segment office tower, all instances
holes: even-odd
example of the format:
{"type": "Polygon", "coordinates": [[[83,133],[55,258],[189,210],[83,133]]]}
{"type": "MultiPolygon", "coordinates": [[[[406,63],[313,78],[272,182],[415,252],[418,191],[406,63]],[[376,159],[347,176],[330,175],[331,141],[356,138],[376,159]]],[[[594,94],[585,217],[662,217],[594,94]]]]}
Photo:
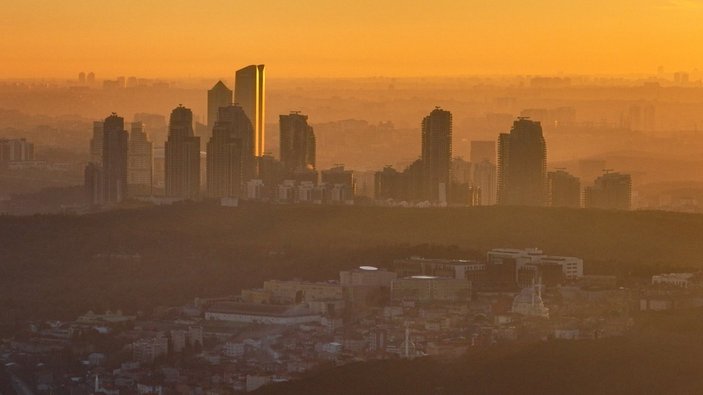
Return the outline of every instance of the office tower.
{"type": "Polygon", "coordinates": [[[90,162],[102,165],[103,145],[103,121],[93,121],[93,133],[92,137],[90,141],[90,162]]]}
{"type": "Polygon", "coordinates": [[[84,190],[87,203],[92,206],[104,204],[104,189],[103,170],[101,164],[92,163],[88,163],[84,171],[84,190]]]}
{"type": "Polygon", "coordinates": [[[324,201],[339,202],[343,202],[352,201],[356,193],[356,182],[353,171],[345,169],[343,165],[337,165],[327,170],[323,170],[321,173],[321,189],[324,190],[323,194],[328,196],[321,196],[320,200],[324,201]]]}
{"type": "Polygon", "coordinates": [[[403,173],[399,172],[391,166],[385,166],[383,170],[376,172],[374,178],[374,198],[378,200],[386,200],[390,199],[395,200],[403,200],[405,187],[404,186],[403,173]]]}
{"type": "Polygon", "coordinates": [[[192,111],[180,105],[171,112],[169,123],[168,139],[165,144],[165,180],[166,196],[187,199],[198,199],[200,189],[200,138],[194,136],[192,111]]]}
{"type": "Polygon", "coordinates": [[[208,92],[207,101],[207,130],[210,134],[218,119],[219,108],[230,106],[233,101],[233,91],[228,88],[222,81],[218,81],[208,92]]]}
{"type": "Polygon", "coordinates": [[[279,119],[280,133],[280,155],[281,161],[289,173],[293,173],[300,170],[315,170],[315,136],[312,127],[308,125],[307,121],[308,117],[297,112],[292,112],[288,115],[280,115],[279,119]]]}
{"type": "Polygon", "coordinates": [[[84,85],[86,81],[86,73],[84,72],[80,72],[78,76],[78,80],[79,84],[84,85]]]}
{"type": "Polygon", "coordinates": [[[253,136],[253,131],[251,123],[241,107],[237,105],[230,105],[219,108],[218,117],[212,132],[212,136],[207,144],[207,191],[209,197],[239,197],[242,190],[243,183],[253,177],[253,172],[257,165],[253,162],[257,159],[252,155],[251,147],[253,136]]]}
{"type": "Polygon", "coordinates": [[[34,160],[34,144],[29,142],[23,138],[18,139],[0,139],[0,163],[32,161],[34,160]]]}
{"type": "Polygon", "coordinates": [[[128,134],[124,127],[124,119],[114,113],[105,119],[103,125],[103,150],[102,161],[104,185],[104,200],[108,203],[118,203],[125,199],[127,194],[128,156],[128,134]]]}
{"type": "Polygon", "coordinates": [[[585,208],[591,208],[631,210],[631,176],[627,174],[616,173],[607,173],[597,178],[593,186],[590,186],[585,189],[585,208]]]}
{"type": "Polygon", "coordinates": [[[451,180],[452,131],[452,116],[450,112],[436,107],[430,114],[423,119],[422,124],[422,158],[424,182],[426,198],[432,201],[446,202],[449,191],[449,187],[451,180]]]}
{"type": "Polygon", "coordinates": [[[259,157],[264,155],[265,143],[265,134],[264,130],[265,120],[265,78],[264,65],[251,65],[237,71],[235,77],[235,89],[234,94],[235,102],[240,105],[251,122],[254,132],[255,137],[253,143],[253,155],[259,157]]]}
{"type": "Polygon", "coordinates": [[[470,162],[476,164],[485,161],[495,164],[496,160],[496,145],[495,141],[470,141],[470,162]]]}
{"type": "Polygon", "coordinates": [[[87,83],[91,85],[95,83],[95,73],[93,72],[89,72],[87,75],[87,83]]]}
{"type": "Polygon", "coordinates": [[[472,163],[472,185],[480,191],[480,205],[495,205],[497,201],[497,175],[496,166],[494,163],[485,159],[477,163],[472,163]]]}
{"type": "Polygon", "coordinates": [[[581,198],[580,187],[580,179],[563,170],[558,170],[548,173],[548,185],[549,205],[553,207],[566,207],[577,208],[581,206],[580,202],[581,198]]]}
{"type": "Polygon", "coordinates": [[[152,143],[148,140],[148,136],[144,131],[144,125],[140,122],[132,122],[129,139],[128,162],[128,185],[130,195],[152,195],[153,170],[153,156],[152,143]]]}
{"type": "Polygon", "coordinates": [[[514,123],[510,133],[500,134],[498,144],[498,203],[503,205],[544,206],[547,200],[546,181],[546,145],[539,122],[520,117],[514,123]]]}

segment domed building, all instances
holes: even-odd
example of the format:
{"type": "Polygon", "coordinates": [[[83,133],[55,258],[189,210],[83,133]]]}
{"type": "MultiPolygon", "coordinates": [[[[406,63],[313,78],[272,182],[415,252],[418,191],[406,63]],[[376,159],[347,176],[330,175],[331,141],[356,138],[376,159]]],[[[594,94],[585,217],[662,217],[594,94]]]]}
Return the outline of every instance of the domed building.
{"type": "Polygon", "coordinates": [[[512,312],[527,316],[549,318],[549,309],[545,307],[541,296],[541,284],[533,284],[532,286],[524,288],[513,300],[512,312]]]}

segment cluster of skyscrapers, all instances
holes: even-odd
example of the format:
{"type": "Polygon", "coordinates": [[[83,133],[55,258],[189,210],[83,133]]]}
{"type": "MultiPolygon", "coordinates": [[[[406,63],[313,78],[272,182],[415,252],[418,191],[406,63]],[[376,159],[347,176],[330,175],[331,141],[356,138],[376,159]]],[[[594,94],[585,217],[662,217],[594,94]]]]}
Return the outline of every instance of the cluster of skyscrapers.
{"type": "MultiPolygon", "coordinates": [[[[333,201],[348,202],[352,198],[355,184],[352,172],[338,166],[322,172],[321,177],[316,168],[316,141],[313,129],[308,123],[308,117],[298,112],[280,116],[280,161],[265,152],[265,72],[264,65],[252,65],[236,71],[234,92],[220,80],[207,93],[207,135],[196,136],[193,126],[193,112],[180,104],[170,114],[163,164],[164,182],[164,198],[168,200],[196,200],[202,198],[242,198],[266,200],[303,201],[333,201]],[[201,137],[205,139],[205,162],[201,151],[201,137]]],[[[154,175],[152,146],[140,122],[133,123],[130,134],[125,131],[123,118],[113,114],[103,121],[95,122],[90,148],[92,158],[85,171],[85,188],[90,202],[95,205],[117,203],[129,196],[151,196],[154,175]]]]}
{"type": "MultiPolygon", "coordinates": [[[[353,172],[340,165],[318,173],[316,166],[316,138],[307,116],[295,111],[279,117],[280,137],[280,161],[265,152],[265,65],[252,65],[236,71],[234,91],[219,80],[207,93],[207,135],[197,136],[194,131],[192,110],[179,104],[170,114],[163,164],[165,198],[176,200],[239,198],[293,202],[349,202],[354,196],[355,183],[353,172]],[[201,151],[201,137],[205,139],[205,162],[201,151]]],[[[452,113],[436,106],[421,122],[421,156],[401,172],[389,166],[375,173],[375,201],[469,206],[484,205],[586,207],[630,209],[631,182],[629,174],[605,173],[582,192],[580,180],[562,169],[547,173],[547,147],[540,122],[524,117],[517,118],[508,133],[501,133],[496,141],[471,141],[470,163],[452,156],[452,113]]],[[[153,174],[153,148],[141,122],[132,123],[130,134],[124,129],[124,119],[113,113],[103,121],[95,122],[91,144],[91,160],[85,171],[85,188],[92,204],[117,203],[129,196],[152,196],[153,174]]]]}
{"type": "Polygon", "coordinates": [[[497,149],[495,141],[471,141],[470,163],[458,158],[452,158],[452,117],[450,112],[437,108],[422,120],[422,156],[401,172],[389,166],[375,174],[375,196],[377,200],[385,200],[434,204],[465,205],[547,206],[562,207],[582,207],[616,209],[630,209],[631,181],[629,174],[608,173],[596,179],[594,185],[587,187],[582,193],[580,180],[562,169],[547,173],[547,147],[540,123],[523,116],[515,120],[510,131],[499,135],[497,149]]]}

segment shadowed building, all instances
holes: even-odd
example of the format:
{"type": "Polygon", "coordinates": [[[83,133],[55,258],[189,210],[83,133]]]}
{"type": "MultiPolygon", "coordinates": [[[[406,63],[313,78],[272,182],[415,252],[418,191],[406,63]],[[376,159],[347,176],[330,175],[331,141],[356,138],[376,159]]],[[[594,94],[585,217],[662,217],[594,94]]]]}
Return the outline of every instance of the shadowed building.
{"type": "Polygon", "coordinates": [[[207,145],[207,191],[209,197],[239,197],[242,191],[243,182],[254,177],[253,171],[256,167],[255,158],[252,154],[251,148],[253,137],[253,132],[251,123],[241,107],[237,105],[228,105],[219,109],[218,119],[213,129],[211,138],[207,145]]]}
{"type": "Polygon", "coordinates": [[[103,126],[103,150],[102,161],[104,185],[104,200],[109,203],[116,203],[120,202],[126,198],[127,190],[128,162],[128,134],[124,127],[124,119],[114,113],[105,119],[103,126]]]}
{"type": "Polygon", "coordinates": [[[581,194],[580,189],[580,179],[563,170],[553,171],[548,173],[548,181],[549,205],[553,207],[565,207],[578,208],[581,206],[580,201],[581,194]]]}
{"type": "Polygon", "coordinates": [[[192,111],[180,105],[172,111],[170,116],[168,138],[165,144],[165,180],[166,196],[187,199],[198,199],[200,189],[200,138],[194,136],[192,111]]]}
{"type": "Polygon", "coordinates": [[[140,122],[132,122],[129,139],[128,162],[128,183],[130,190],[130,195],[151,195],[152,191],[153,163],[153,159],[152,144],[149,140],[147,135],[144,131],[144,125],[140,122]]]}
{"type": "Polygon", "coordinates": [[[499,205],[544,206],[547,200],[546,181],[546,145],[539,122],[519,117],[514,123],[510,133],[500,134],[498,144],[498,194],[497,198],[499,205]]]}
{"type": "Polygon", "coordinates": [[[593,186],[590,186],[585,189],[585,208],[591,208],[631,210],[631,176],[627,174],[616,173],[607,173],[597,178],[593,186]]]}
{"type": "Polygon", "coordinates": [[[423,175],[426,192],[426,198],[432,201],[446,202],[448,197],[451,180],[452,131],[452,116],[450,112],[437,107],[430,114],[423,119],[422,124],[422,155],[423,175]]]}
{"type": "Polygon", "coordinates": [[[315,148],[316,143],[313,128],[307,124],[308,117],[297,112],[292,112],[288,115],[280,115],[279,119],[280,133],[280,158],[287,171],[292,174],[298,170],[315,170],[315,148]]]}
{"type": "Polygon", "coordinates": [[[90,162],[101,165],[102,164],[103,144],[103,121],[93,121],[93,133],[92,137],[90,141],[90,162]]]}
{"type": "Polygon", "coordinates": [[[252,149],[253,155],[259,157],[264,155],[265,143],[265,78],[264,65],[251,65],[237,71],[235,77],[235,92],[234,90],[235,103],[240,105],[251,122],[254,133],[254,137],[252,149]]]}
{"type": "Polygon", "coordinates": [[[228,106],[232,104],[233,96],[233,91],[228,88],[222,81],[218,81],[208,92],[207,99],[207,132],[210,134],[218,119],[218,114],[219,108],[228,106]]]}

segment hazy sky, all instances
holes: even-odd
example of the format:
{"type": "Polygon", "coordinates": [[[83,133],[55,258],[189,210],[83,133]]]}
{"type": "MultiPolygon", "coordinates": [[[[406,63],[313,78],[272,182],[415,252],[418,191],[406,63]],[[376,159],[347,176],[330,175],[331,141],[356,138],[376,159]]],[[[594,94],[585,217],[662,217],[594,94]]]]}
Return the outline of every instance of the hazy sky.
{"type": "Polygon", "coordinates": [[[267,63],[269,77],[348,76],[418,76],[498,73],[654,73],[661,64],[666,71],[691,70],[703,64],[703,0],[285,0],[61,0],[4,0],[0,13],[0,77],[73,77],[80,71],[96,71],[98,78],[125,75],[177,77],[229,76],[234,68],[253,63],[267,63]]]}

